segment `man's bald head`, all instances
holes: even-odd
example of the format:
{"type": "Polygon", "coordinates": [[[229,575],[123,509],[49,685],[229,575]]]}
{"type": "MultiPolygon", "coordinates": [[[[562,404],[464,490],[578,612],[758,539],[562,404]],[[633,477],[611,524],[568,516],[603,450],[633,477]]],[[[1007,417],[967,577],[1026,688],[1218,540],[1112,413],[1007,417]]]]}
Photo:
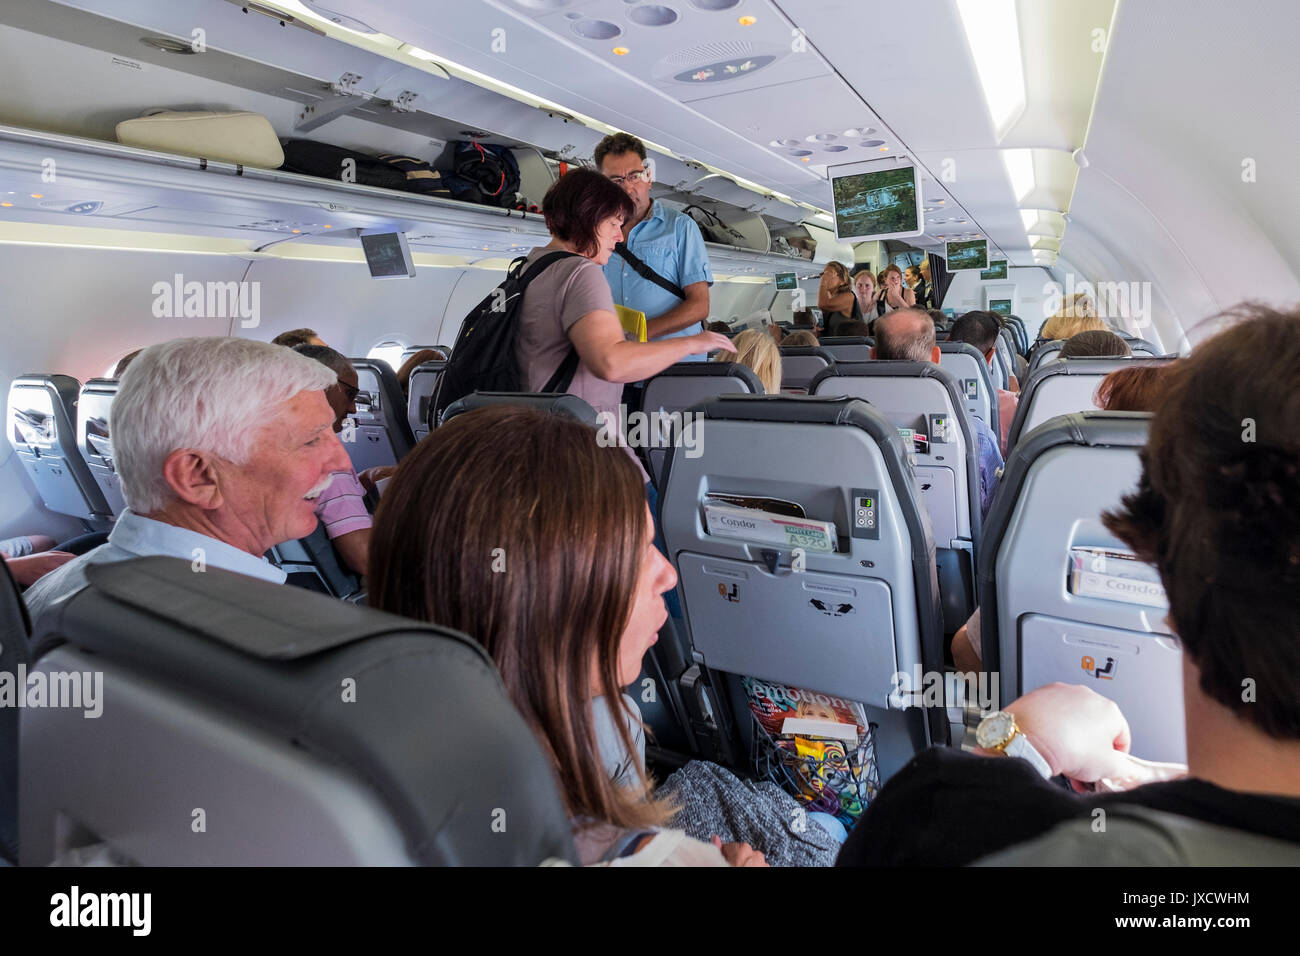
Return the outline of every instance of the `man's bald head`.
{"type": "Polygon", "coordinates": [[[936,340],[933,321],[927,313],[921,310],[905,308],[893,311],[875,320],[876,342],[874,352],[875,358],[885,360],[905,360],[919,362],[935,362],[936,340]]]}

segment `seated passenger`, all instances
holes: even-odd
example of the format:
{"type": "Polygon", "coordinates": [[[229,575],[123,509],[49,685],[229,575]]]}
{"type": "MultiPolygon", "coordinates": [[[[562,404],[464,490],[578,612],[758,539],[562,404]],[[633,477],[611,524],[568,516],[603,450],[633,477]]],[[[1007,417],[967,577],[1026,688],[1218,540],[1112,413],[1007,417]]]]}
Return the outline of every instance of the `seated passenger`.
{"type": "Polygon", "coordinates": [[[21,589],[26,589],[46,574],[75,558],[74,554],[55,549],[55,541],[47,535],[34,534],[0,540],[0,556],[5,562],[14,579],[21,589]]]}
{"type": "Polygon", "coordinates": [[[780,394],[782,371],[780,351],[770,336],[752,329],[740,332],[732,341],[736,351],[720,351],[713,361],[741,363],[754,371],[767,394],[780,394]]]}
{"type": "Polygon", "coordinates": [[[1095,357],[1129,357],[1133,354],[1127,342],[1117,334],[1107,330],[1089,330],[1074,334],[1064,342],[1058,354],[1060,358],[1095,357]]]}
{"type": "MultiPolygon", "coordinates": [[[[351,464],[346,468],[334,472],[330,484],[321,492],[317,501],[316,513],[343,562],[358,575],[366,576],[372,520],[365,504],[366,491],[351,464]]],[[[324,391],[335,416],[333,431],[337,434],[342,433],[346,419],[357,412],[355,400],[359,390],[359,380],[355,369],[347,358],[335,350],[322,346],[305,345],[296,347],[295,351],[324,365],[337,375],[336,382],[324,391]]]]}
{"type": "MultiPolygon", "coordinates": [[[[939,363],[941,352],[937,345],[933,323],[926,312],[913,309],[898,309],[877,320],[875,344],[870,353],[874,359],[939,363]]],[[[986,515],[996,490],[1004,463],[997,438],[987,424],[973,415],[970,420],[976,436],[982,515],[986,515]]]]}
{"type": "Polygon", "coordinates": [[[591,169],[579,168],[566,173],[550,188],[544,200],[545,219],[552,238],[548,244],[534,248],[527,256],[529,265],[548,253],[563,251],[576,254],[553,263],[528,284],[519,309],[517,351],[525,391],[542,392],[573,351],[579,362],[565,391],[586,400],[605,421],[618,422],[624,383],[641,382],[687,356],[733,348],[730,338],[707,330],[689,335],[676,335],[645,343],[629,341],[617,316],[610,287],[601,267],[608,261],[615,244],[622,239],[622,222],[634,212],[631,198],[613,182],[591,169]]]}
{"type": "Polygon", "coordinates": [[[305,327],[281,333],[272,340],[271,344],[294,348],[301,345],[326,346],[314,330],[305,327]]]}
{"type": "MultiPolygon", "coordinates": [[[[987,365],[992,369],[995,358],[1000,326],[994,313],[983,311],[972,311],[964,314],[953,324],[948,341],[968,343],[982,354],[987,365]]],[[[1005,457],[1008,436],[1018,403],[1018,396],[1014,391],[998,388],[997,394],[1000,435],[999,446],[1005,457]]]]}
{"type": "Polygon", "coordinates": [[[432,361],[446,361],[447,357],[441,350],[431,348],[418,350],[406,360],[397,371],[397,378],[404,397],[409,400],[410,388],[410,377],[412,372],[421,364],[432,361]]]}
{"type": "Polygon", "coordinates": [[[287,575],[262,557],[274,544],[308,535],[316,528],[316,498],[330,482],[332,473],[350,466],[349,458],[331,429],[337,417],[323,391],[336,383],[336,374],[287,348],[241,338],[206,337],[178,339],[146,348],[124,374],[112,410],[113,445],[126,507],[105,543],[40,579],[25,595],[33,620],[54,601],[85,586],[87,565],[154,554],[183,558],[199,569],[208,565],[282,584],[287,575]]]}
{"type": "Polygon", "coordinates": [[[816,347],[821,344],[814,333],[805,329],[800,329],[785,336],[780,343],[780,347],[816,347]]]}
{"type": "MultiPolygon", "coordinates": [[[[616,785],[603,766],[593,706],[595,699],[626,702],[619,689],[634,682],[667,614],[662,594],[675,586],[676,572],[653,544],[654,526],[641,489],[641,476],[629,457],[613,447],[601,447],[590,427],[566,417],[513,406],[494,406],[459,415],[434,431],[403,460],[377,511],[371,553],[370,606],[459,630],[477,639],[498,665],[506,691],[547,752],[572,821],[581,861],[619,865],[721,865],[752,853],[745,844],[719,848],[661,828],[674,809],[652,796],[643,766],[636,766],[632,787],[616,785]]],[[[625,752],[636,752],[628,724],[640,721],[629,712],[629,720],[613,722],[625,752]]]]}
{"type": "Polygon", "coordinates": [[[871,333],[871,329],[867,322],[859,320],[854,322],[848,323],[842,326],[841,334],[846,337],[869,337],[871,333]]]}
{"type": "MultiPolygon", "coordinates": [[[[846,842],[841,863],[963,863],[986,856],[995,865],[1061,865],[1300,864],[1300,641],[1300,519],[1285,503],[1300,500],[1300,315],[1253,306],[1242,309],[1245,320],[1203,343],[1171,371],[1157,402],[1137,486],[1102,523],[1141,559],[1155,565],[1169,600],[1168,623],[1183,645],[1182,708],[1186,718],[1188,774],[1181,779],[1139,785],[1120,793],[1076,795],[1049,783],[1024,759],[990,759],[940,748],[918,756],[887,784],[846,842]],[[1095,828],[1097,806],[1106,810],[1105,832],[1095,828]]],[[[1082,785],[1106,778],[1140,782],[1153,776],[1121,753],[1129,748],[1129,728],[1115,705],[1080,686],[1056,684],[1036,690],[1006,708],[1053,773],[1082,785]]]]}
{"type": "Polygon", "coordinates": [[[725,321],[716,320],[708,323],[706,327],[708,331],[726,335],[732,331],[730,327],[725,321]]]}
{"type": "Polygon", "coordinates": [[[1092,330],[1109,331],[1107,325],[1098,315],[1092,300],[1086,294],[1078,293],[1055,314],[1046,320],[1040,331],[1040,339],[1045,340],[1067,340],[1080,332],[1092,330]]]}
{"type": "Polygon", "coordinates": [[[137,349],[122,357],[115,366],[112,377],[116,379],[120,379],[127,368],[140,353],[143,349],[137,349]]]}

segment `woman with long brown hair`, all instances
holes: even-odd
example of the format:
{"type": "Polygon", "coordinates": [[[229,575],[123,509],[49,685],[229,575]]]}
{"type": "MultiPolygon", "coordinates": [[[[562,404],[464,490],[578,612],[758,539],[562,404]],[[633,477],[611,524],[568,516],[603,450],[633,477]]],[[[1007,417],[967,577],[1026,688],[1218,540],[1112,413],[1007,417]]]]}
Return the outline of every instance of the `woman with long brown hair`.
{"type": "Polygon", "coordinates": [[[824,327],[827,335],[834,336],[839,334],[838,329],[842,324],[861,319],[862,314],[857,302],[847,266],[837,261],[831,261],[827,265],[820,278],[817,307],[822,311],[824,327]]]}
{"type": "MultiPolygon", "coordinates": [[[[622,688],[634,682],[667,614],[662,595],[677,583],[674,569],[653,545],[654,529],[636,465],[618,448],[600,446],[595,430],[568,417],[512,406],[495,406],[456,416],[425,439],[402,461],[376,513],[371,552],[370,604],[379,609],[460,630],[479,641],[496,662],[510,698],[536,734],[551,762],[573,823],[582,862],[616,862],[621,865],[715,865],[762,861],[746,844],[711,846],[662,827],[675,808],[652,796],[650,782],[638,764],[634,786],[619,786],[603,768],[592,707],[598,697],[618,711],[622,688]]],[[[629,716],[613,722],[626,753],[634,752],[629,716]]]]}

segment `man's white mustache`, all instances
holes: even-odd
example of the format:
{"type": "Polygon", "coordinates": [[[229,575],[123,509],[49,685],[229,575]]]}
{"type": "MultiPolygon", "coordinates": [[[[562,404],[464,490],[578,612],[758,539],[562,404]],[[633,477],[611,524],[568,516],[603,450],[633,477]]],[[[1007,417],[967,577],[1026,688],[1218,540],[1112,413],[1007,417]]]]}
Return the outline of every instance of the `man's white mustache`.
{"type": "Polygon", "coordinates": [[[304,499],[315,499],[331,484],[334,476],[331,473],[304,495],[304,499]]]}

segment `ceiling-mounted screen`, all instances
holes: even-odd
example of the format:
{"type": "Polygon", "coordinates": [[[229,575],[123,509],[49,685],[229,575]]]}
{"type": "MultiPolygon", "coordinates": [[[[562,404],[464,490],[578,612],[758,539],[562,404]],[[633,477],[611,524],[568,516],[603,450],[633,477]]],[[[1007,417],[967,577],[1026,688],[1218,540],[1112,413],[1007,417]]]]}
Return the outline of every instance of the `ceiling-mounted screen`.
{"type": "Polygon", "coordinates": [[[798,288],[797,273],[777,273],[775,276],[775,284],[778,291],[794,290],[798,288]]]}
{"type": "Polygon", "coordinates": [[[878,240],[919,235],[923,232],[922,199],[917,167],[905,158],[892,158],[831,168],[829,172],[834,210],[836,237],[842,241],[878,240]]]}
{"type": "Polygon", "coordinates": [[[378,279],[402,277],[415,277],[416,271],[407,240],[404,233],[380,229],[360,231],[360,239],[371,276],[378,279]]]}
{"type": "Polygon", "coordinates": [[[986,239],[975,239],[971,240],[951,241],[946,242],[946,266],[949,272],[968,270],[984,270],[988,268],[988,248],[986,239]]]}
{"type": "Polygon", "coordinates": [[[988,311],[1003,315],[1010,315],[1012,308],[1012,299],[989,299],[988,311]]]}
{"type": "Polygon", "coordinates": [[[1007,277],[1007,271],[1008,265],[1007,260],[992,260],[987,269],[982,271],[980,275],[980,280],[1005,280],[1007,277]]]}

